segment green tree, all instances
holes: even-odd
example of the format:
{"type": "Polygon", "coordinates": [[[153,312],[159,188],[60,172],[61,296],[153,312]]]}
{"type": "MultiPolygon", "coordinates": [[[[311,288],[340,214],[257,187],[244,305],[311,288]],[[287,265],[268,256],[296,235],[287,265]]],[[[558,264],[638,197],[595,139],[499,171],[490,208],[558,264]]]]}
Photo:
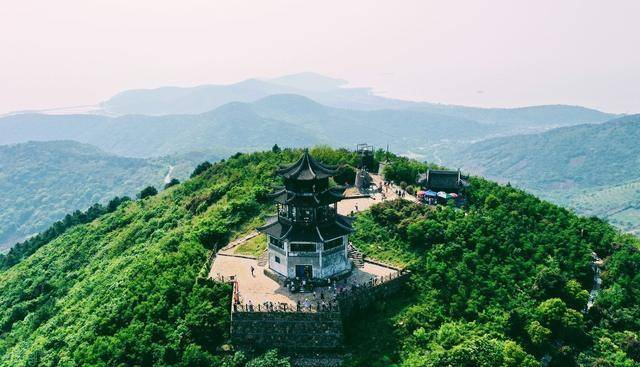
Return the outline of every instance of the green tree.
{"type": "Polygon", "coordinates": [[[165,190],[171,187],[179,184],[181,182],[178,179],[174,178],[172,178],[169,182],[165,184],[164,188],[165,190]]]}
{"type": "Polygon", "coordinates": [[[152,186],[148,186],[142,190],[137,196],[138,199],[142,200],[148,197],[154,196],[158,194],[158,192],[156,188],[152,186]]]}
{"type": "Polygon", "coordinates": [[[247,363],[245,367],[291,367],[291,365],[288,358],[279,356],[277,350],[270,350],[263,355],[247,363]]]}
{"type": "Polygon", "coordinates": [[[210,162],[206,161],[201,163],[194,169],[194,170],[190,176],[190,178],[196,177],[207,170],[212,167],[212,164],[210,162]]]}

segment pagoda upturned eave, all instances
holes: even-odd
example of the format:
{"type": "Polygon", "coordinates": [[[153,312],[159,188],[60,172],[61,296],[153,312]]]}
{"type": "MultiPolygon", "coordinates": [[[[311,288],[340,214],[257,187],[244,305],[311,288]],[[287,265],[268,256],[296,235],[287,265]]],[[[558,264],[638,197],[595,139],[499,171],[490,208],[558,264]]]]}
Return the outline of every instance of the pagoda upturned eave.
{"type": "Polygon", "coordinates": [[[284,188],[268,195],[269,197],[273,198],[276,203],[284,205],[292,205],[298,207],[313,207],[329,205],[336,203],[345,198],[343,194],[346,187],[338,186],[323,191],[319,193],[299,193],[288,190],[284,188]]]}
{"type": "Polygon", "coordinates": [[[258,231],[280,240],[286,239],[292,242],[323,242],[332,240],[355,232],[351,225],[351,218],[337,214],[335,220],[327,223],[308,226],[281,221],[276,217],[271,218],[264,226],[257,228],[258,231]]]}
{"type": "Polygon", "coordinates": [[[301,158],[290,166],[283,168],[277,170],[277,173],[287,179],[302,181],[308,181],[327,178],[331,177],[337,174],[337,166],[326,165],[316,161],[314,158],[309,155],[308,151],[306,151],[301,158]]]}

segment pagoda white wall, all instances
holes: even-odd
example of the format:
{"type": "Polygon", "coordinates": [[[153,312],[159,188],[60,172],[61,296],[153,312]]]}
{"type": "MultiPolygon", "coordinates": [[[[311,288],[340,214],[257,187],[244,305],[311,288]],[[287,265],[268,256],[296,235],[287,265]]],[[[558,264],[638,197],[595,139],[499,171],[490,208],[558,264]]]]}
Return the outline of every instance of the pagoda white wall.
{"type": "Polygon", "coordinates": [[[284,276],[287,276],[287,259],[286,255],[280,253],[270,248],[269,255],[269,268],[278,273],[284,276]],[[276,255],[280,259],[280,263],[276,262],[276,255]]]}
{"type": "Polygon", "coordinates": [[[347,250],[348,236],[343,237],[343,242],[342,246],[329,250],[323,253],[321,275],[318,277],[329,277],[342,272],[351,268],[351,264],[347,256],[347,250]]]}
{"type": "Polygon", "coordinates": [[[291,278],[296,278],[296,265],[312,265],[312,277],[317,278],[321,277],[320,266],[320,260],[319,253],[317,250],[322,244],[316,244],[316,248],[316,252],[290,252],[287,261],[287,276],[291,278]]]}
{"type": "Polygon", "coordinates": [[[289,278],[296,278],[296,265],[312,265],[312,278],[326,278],[343,272],[351,268],[351,263],[348,258],[347,254],[348,236],[342,237],[342,245],[338,247],[331,249],[321,253],[323,247],[323,243],[316,243],[316,252],[295,252],[285,251],[290,249],[290,243],[285,243],[285,250],[269,245],[268,250],[268,265],[270,269],[280,274],[289,278]],[[276,262],[275,257],[280,257],[280,263],[276,262]]]}

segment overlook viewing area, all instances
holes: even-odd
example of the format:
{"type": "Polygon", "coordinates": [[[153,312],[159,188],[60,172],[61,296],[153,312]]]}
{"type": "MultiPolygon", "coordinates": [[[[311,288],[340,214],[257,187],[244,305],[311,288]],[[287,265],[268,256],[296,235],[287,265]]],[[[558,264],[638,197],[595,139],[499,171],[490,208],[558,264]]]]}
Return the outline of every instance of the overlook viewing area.
{"type": "Polygon", "coordinates": [[[381,284],[398,276],[399,270],[365,260],[363,268],[355,268],[348,277],[323,286],[314,287],[313,292],[292,292],[287,288],[265,274],[265,265],[260,265],[259,260],[223,253],[219,253],[214,262],[209,277],[221,281],[231,281],[235,283],[234,303],[236,306],[233,312],[243,312],[278,311],[289,312],[293,311],[310,312],[335,310],[335,301],[338,295],[353,291],[359,287],[370,286],[381,284]],[[272,303],[272,308],[264,303],[272,303]],[[254,269],[253,276],[251,270],[252,266],[254,269]]]}
{"type": "MultiPolygon", "coordinates": [[[[235,282],[235,290],[240,306],[237,310],[244,311],[248,306],[250,301],[254,311],[264,311],[264,302],[271,302],[277,310],[282,310],[293,311],[297,309],[298,301],[302,312],[317,311],[319,301],[322,309],[322,300],[329,307],[337,295],[351,290],[359,286],[365,286],[374,281],[378,284],[396,276],[400,273],[396,268],[369,261],[364,261],[364,268],[355,268],[350,276],[323,287],[314,288],[316,298],[313,292],[304,293],[292,292],[275,280],[266,276],[264,271],[266,267],[264,260],[254,256],[237,253],[238,248],[244,244],[260,235],[256,232],[252,232],[233,241],[219,251],[211,266],[209,277],[218,281],[235,282]],[[305,299],[309,306],[305,308],[305,299]],[[252,266],[255,270],[251,275],[252,266]],[[325,299],[320,299],[323,294],[325,299]]],[[[374,192],[364,198],[356,188],[347,188],[344,199],[337,208],[339,214],[348,215],[369,209],[374,204],[399,198],[396,193],[400,188],[392,184],[384,193],[374,192]]],[[[378,185],[384,181],[378,174],[371,174],[373,184],[378,185]]],[[[406,194],[402,199],[416,201],[416,197],[406,194]]]]}
{"type": "MultiPolygon", "coordinates": [[[[400,275],[399,268],[365,259],[361,267],[354,267],[348,277],[332,281],[323,286],[318,284],[309,292],[293,292],[272,277],[267,276],[268,265],[265,260],[266,250],[259,256],[238,253],[238,248],[262,235],[257,232],[252,232],[233,241],[219,251],[211,266],[209,277],[215,280],[234,283],[234,312],[244,312],[250,310],[254,312],[271,310],[280,311],[289,311],[314,312],[320,309],[330,310],[337,296],[358,288],[381,284],[400,275]]],[[[382,191],[374,191],[364,196],[356,187],[347,188],[343,199],[337,207],[337,213],[346,216],[369,209],[372,205],[388,200],[394,200],[400,198],[398,186],[392,184],[385,186],[381,175],[370,173],[372,186],[383,187],[382,191]]],[[[416,197],[405,193],[402,200],[417,201],[416,197]]]]}
{"type": "Polygon", "coordinates": [[[343,346],[343,319],[365,310],[375,302],[390,297],[402,287],[409,273],[399,268],[367,259],[348,239],[354,231],[352,223],[357,213],[385,200],[401,199],[414,201],[418,200],[392,184],[385,184],[380,176],[366,172],[366,185],[351,187],[331,185],[328,179],[336,174],[338,168],[315,161],[306,150],[302,157],[291,165],[278,169],[278,174],[283,177],[284,186],[276,188],[270,196],[275,201],[276,213],[253,231],[241,234],[215,254],[208,276],[214,280],[233,284],[230,334],[233,345],[251,350],[265,350],[271,348],[284,348],[289,351],[321,353],[341,353],[343,346]]]}

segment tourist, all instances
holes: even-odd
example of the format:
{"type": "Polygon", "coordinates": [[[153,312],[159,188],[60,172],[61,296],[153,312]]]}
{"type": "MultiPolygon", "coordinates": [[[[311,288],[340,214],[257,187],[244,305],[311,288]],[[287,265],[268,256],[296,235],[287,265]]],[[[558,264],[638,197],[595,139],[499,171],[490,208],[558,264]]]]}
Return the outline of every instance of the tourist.
{"type": "Polygon", "coordinates": [[[300,300],[297,300],[296,305],[296,311],[299,312],[301,311],[301,305],[300,300]]]}
{"type": "Polygon", "coordinates": [[[250,267],[252,277],[255,277],[254,270],[255,270],[253,266],[250,267]]]}

